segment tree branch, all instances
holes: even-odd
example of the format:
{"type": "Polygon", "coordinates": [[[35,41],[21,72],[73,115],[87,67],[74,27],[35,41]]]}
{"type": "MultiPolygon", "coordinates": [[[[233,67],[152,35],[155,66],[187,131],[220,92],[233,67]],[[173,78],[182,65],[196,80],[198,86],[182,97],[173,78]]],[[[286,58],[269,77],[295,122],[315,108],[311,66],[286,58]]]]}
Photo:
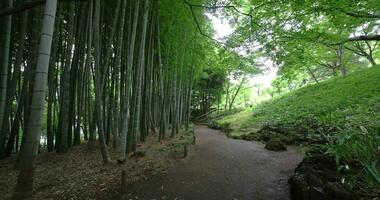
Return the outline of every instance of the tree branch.
{"type": "Polygon", "coordinates": [[[339,9],[341,12],[349,16],[359,18],[377,19],[380,19],[380,14],[376,14],[364,13],[357,13],[345,11],[343,9],[339,9]]]}
{"type": "Polygon", "coordinates": [[[365,53],[366,52],[364,52],[359,49],[360,50],[356,50],[352,48],[345,46],[346,49],[353,52],[354,53],[361,56],[366,56],[365,53]]]}
{"type": "Polygon", "coordinates": [[[360,35],[362,36],[358,36],[352,37],[347,39],[346,42],[361,41],[380,41],[380,35],[360,35]]]}
{"type": "Polygon", "coordinates": [[[338,43],[332,44],[333,45],[341,45],[349,42],[362,41],[380,41],[380,35],[360,35],[362,36],[357,36],[351,37],[342,41],[338,43]]]}
{"type": "Polygon", "coordinates": [[[216,40],[206,34],[204,33],[203,32],[199,23],[196,17],[193,9],[193,5],[192,5],[185,0],[184,0],[185,4],[187,4],[189,7],[195,23],[197,28],[201,35],[202,35],[214,41],[216,40]]]}
{"type": "MultiPolygon", "coordinates": [[[[31,9],[38,6],[45,4],[46,0],[36,0],[32,1],[28,1],[15,7],[10,8],[6,9],[0,11],[0,18],[3,17],[20,13],[26,10],[31,9]]],[[[58,0],[62,2],[73,1],[87,1],[85,0],[58,0]]]]}
{"type": "Polygon", "coordinates": [[[232,9],[236,12],[243,15],[250,17],[252,20],[252,10],[250,13],[246,13],[242,12],[239,10],[238,10],[236,6],[227,5],[219,6],[205,6],[201,5],[193,4],[188,3],[186,0],[184,0],[186,4],[191,5],[189,6],[195,7],[209,9],[216,9],[223,8],[232,9]]]}

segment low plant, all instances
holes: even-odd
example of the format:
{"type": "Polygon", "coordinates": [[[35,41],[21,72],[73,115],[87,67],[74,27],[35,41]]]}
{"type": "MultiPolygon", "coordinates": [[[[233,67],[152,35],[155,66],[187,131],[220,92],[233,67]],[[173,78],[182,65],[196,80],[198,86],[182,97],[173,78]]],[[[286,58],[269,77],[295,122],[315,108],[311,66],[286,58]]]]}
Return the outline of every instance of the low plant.
{"type": "Polygon", "coordinates": [[[327,149],[327,153],[334,156],[338,167],[338,171],[342,174],[342,182],[344,182],[351,187],[355,187],[358,181],[363,180],[368,184],[368,187],[380,187],[380,134],[378,130],[372,128],[367,130],[365,127],[361,126],[358,128],[351,128],[342,130],[340,133],[328,137],[328,142],[326,145],[327,149]]]}

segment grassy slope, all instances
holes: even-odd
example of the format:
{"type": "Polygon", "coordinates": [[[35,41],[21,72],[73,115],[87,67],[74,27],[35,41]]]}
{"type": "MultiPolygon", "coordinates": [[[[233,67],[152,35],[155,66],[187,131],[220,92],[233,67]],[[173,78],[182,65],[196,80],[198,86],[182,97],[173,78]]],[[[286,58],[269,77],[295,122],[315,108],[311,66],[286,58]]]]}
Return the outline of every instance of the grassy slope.
{"type": "Polygon", "coordinates": [[[298,123],[308,119],[312,119],[323,125],[344,127],[351,126],[380,127],[380,67],[372,68],[357,72],[345,77],[334,78],[319,84],[310,85],[272,100],[263,103],[256,107],[253,112],[249,109],[226,117],[217,121],[220,123],[229,123],[233,131],[230,135],[235,135],[246,134],[256,130],[264,123],[271,122],[275,123],[290,124],[298,123]]]}

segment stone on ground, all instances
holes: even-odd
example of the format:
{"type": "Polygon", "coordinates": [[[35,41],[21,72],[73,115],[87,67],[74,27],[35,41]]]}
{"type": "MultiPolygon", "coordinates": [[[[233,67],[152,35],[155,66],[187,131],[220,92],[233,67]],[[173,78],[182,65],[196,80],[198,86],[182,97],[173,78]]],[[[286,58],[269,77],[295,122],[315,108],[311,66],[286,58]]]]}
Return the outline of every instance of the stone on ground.
{"type": "Polygon", "coordinates": [[[267,150],[274,151],[286,151],[287,149],[284,143],[281,141],[277,139],[273,139],[269,140],[265,147],[267,150]]]}

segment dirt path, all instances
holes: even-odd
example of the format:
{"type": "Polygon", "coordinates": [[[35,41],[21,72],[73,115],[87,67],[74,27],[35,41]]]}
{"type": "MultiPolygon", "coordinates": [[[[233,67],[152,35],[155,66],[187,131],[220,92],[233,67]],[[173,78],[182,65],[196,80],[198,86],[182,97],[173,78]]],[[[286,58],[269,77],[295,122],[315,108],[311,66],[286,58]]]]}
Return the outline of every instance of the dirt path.
{"type": "Polygon", "coordinates": [[[301,161],[301,156],[296,150],[291,148],[285,152],[272,152],[265,150],[263,144],[256,142],[229,139],[222,133],[218,131],[210,129],[205,126],[196,126],[197,143],[190,152],[188,158],[180,161],[168,171],[167,175],[160,177],[154,177],[142,183],[129,187],[130,197],[137,197],[144,200],[155,199],[216,200],[284,200],[289,199],[289,190],[287,182],[288,178],[292,173],[297,164],[301,161]]]}

